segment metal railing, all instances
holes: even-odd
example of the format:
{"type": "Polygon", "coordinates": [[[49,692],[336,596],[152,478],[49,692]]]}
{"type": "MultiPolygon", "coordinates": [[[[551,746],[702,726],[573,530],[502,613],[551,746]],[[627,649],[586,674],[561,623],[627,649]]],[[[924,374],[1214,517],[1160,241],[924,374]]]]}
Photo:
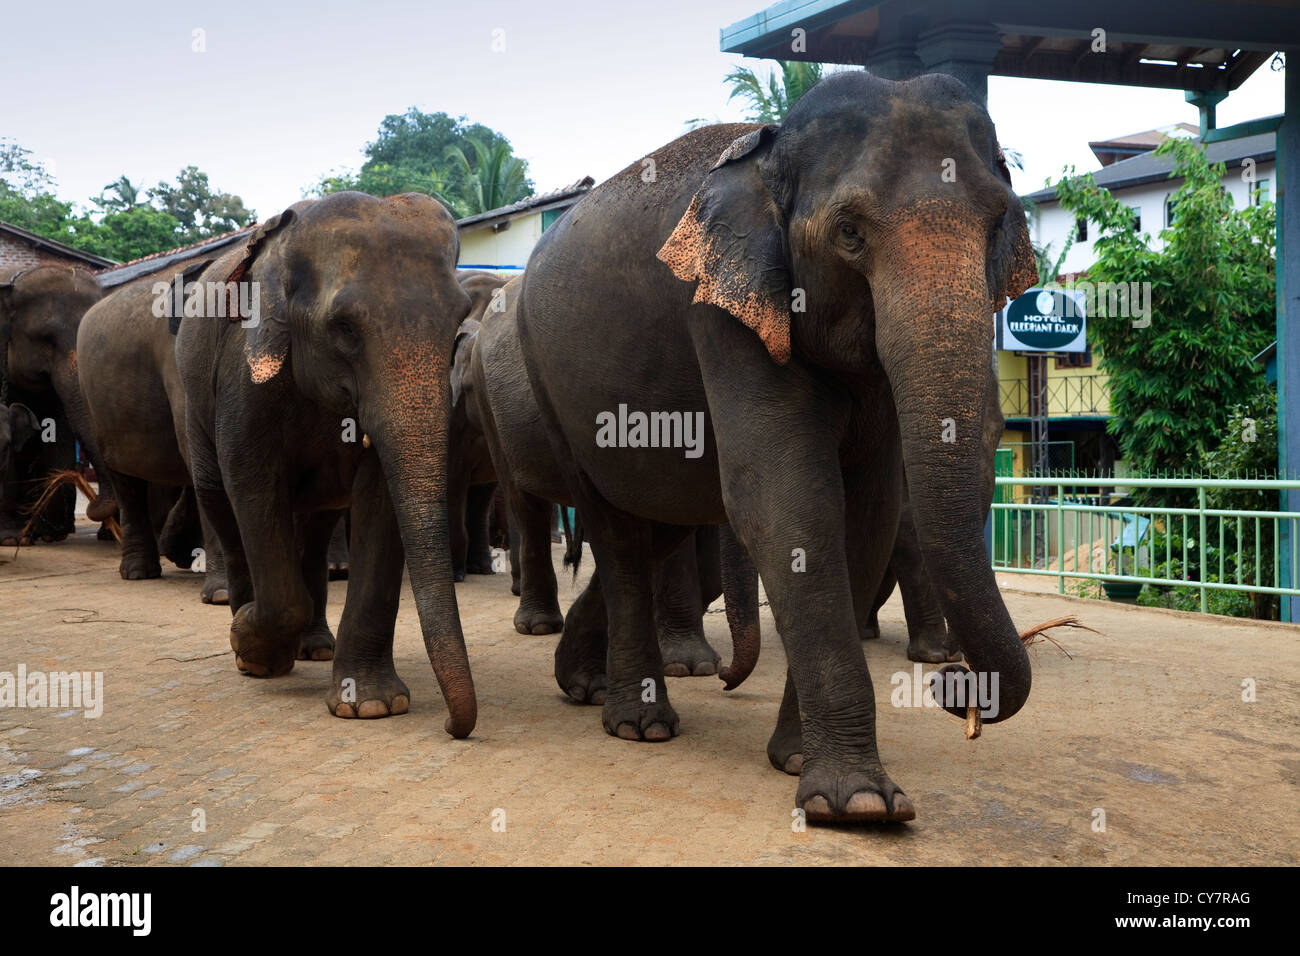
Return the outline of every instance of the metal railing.
{"type": "MultiPolygon", "coordinates": [[[[1047,412],[1048,416],[1109,415],[1109,378],[1105,373],[1054,376],[1047,379],[1046,396],[1047,412]]],[[[1025,417],[1031,414],[1029,380],[1025,378],[999,380],[1000,403],[1004,414],[1009,417],[1025,417]]]]}
{"type": "Polygon", "coordinates": [[[1300,588],[1282,586],[1281,571],[1284,528],[1291,569],[1300,568],[1300,511],[1212,508],[1207,505],[1207,490],[1216,489],[1273,492],[1300,490],[1300,480],[1250,480],[1182,478],[1111,478],[997,477],[998,488],[1035,489],[1040,499],[993,502],[992,564],[995,569],[1018,573],[1057,576],[1059,592],[1064,593],[1066,578],[1199,589],[1200,611],[1207,611],[1207,592],[1213,590],[1300,596],[1300,588]],[[1115,490],[1139,488],[1195,491],[1196,507],[1125,503],[1115,490]]]}

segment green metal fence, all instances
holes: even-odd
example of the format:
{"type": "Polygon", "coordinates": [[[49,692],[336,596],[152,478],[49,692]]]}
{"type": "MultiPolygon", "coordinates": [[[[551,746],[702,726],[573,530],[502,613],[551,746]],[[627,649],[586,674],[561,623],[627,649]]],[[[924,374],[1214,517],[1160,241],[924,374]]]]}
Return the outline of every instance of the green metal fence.
{"type": "Polygon", "coordinates": [[[1300,568],[1300,512],[1208,507],[1206,493],[1218,489],[1268,493],[1300,489],[1300,480],[1247,480],[1176,478],[999,477],[992,511],[994,569],[1058,577],[1058,590],[1064,593],[1067,577],[1121,584],[1199,588],[1200,610],[1207,611],[1207,592],[1214,590],[1300,596],[1300,588],[1281,586],[1282,547],[1289,549],[1289,568],[1300,568]],[[1195,507],[1131,502],[1119,489],[1161,489],[1195,499],[1195,507]]]}

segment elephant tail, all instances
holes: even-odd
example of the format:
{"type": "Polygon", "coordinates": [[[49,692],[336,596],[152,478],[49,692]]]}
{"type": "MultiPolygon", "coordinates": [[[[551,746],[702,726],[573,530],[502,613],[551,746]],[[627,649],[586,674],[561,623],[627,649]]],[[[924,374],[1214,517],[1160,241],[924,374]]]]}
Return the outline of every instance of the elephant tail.
{"type": "Polygon", "coordinates": [[[573,579],[577,578],[582,553],[583,541],[583,531],[580,517],[575,513],[571,524],[568,507],[560,506],[560,515],[566,542],[566,548],[563,560],[564,566],[572,569],[573,579]]]}

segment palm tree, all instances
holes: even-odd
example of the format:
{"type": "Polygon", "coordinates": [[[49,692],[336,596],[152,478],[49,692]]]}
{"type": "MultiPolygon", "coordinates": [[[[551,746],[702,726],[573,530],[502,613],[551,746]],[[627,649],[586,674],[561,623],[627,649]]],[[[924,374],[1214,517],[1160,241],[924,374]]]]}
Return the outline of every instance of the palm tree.
{"type": "Polygon", "coordinates": [[[93,201],[106,211],[129,211],[139,205],[144,205],[139,200],[140,189],[133,184],[126,175],[122,175],[115,181],[105,186],[99,197],[93,201]]]}
{"type": "Polygon", "coordinates": [[[800,98],[827,73],[821,63],[777,60],[781,76],[774,70],[769,74],[765,84],[753,69],[738,66],[728,74],[725,81],[732,87],[729,100],[739,97],[749,102],[750,108],[747,118],[756,122],[773,123],[782,121],[800,98]]]}
{"type": "Polygon", "coordinates": [[[448,191],[454,194],[461,208],[457,210],[463,215],[472,215],[509,205],[531,195],[532,189],[527,176],[527,163],[514,155],[508,143],[500,142],[489,148],[477,138],[466,136],[475,156],[472,164],[460,145],[450,145],[445,149],[444,158],[451,161],[455,186],[448,191]]]}

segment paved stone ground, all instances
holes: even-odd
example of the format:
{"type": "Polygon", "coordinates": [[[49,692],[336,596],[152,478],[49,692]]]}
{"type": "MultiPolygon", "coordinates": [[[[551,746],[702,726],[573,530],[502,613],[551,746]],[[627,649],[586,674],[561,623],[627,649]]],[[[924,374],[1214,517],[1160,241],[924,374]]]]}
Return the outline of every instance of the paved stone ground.
{"type": "MultiPolygon", "coordinates": [[[[507,576],[474,577],[457,588],[481,709],[473,737],[455,742],[441,730],[446,713],[407,597],[398,620],[395,660],[414,697],[410,714],[374,722],[331,718],[323,701],[330,664],[305,662],[274,682],[240,677],[228,648],[228,610],[199,604],[199,577],[170,567],[155,582],[120,581],[115,545],[98,542],[85,524],[75,540],[0,554],[0,669],[104,671],[106,703],[98,720],[53,709],[0,709],[0,863],[146,865],[455,863],[460,864],[1250,864],[1298,862],[1300,827],[1295,815],[1300,774],[1300,629],[1006,591],[1010,613],[1020,627],[1072,612],[1103,633],[1061,632],[1072,661],[1046,643],[1033,648],[1034,691],[1023,713],[967,743],[961,722],[938,711],[890,707],[889,674],[911,670],[899,597],[882,610],[883,638],[864,649],[875,676],[882,759],[918,807],[917,821],[890,829],[791,829],[795,779],[770,769],[764,751],[783,688],[783,654],[768,616],[758,671],[738,691],[725,695],[717,678],[669,679],[683,734],[667,744],[629,743],[605,735],[597,709],[568,704],[551,677],[555,638],[516,635],[507,576]],[[1242,680],[1257,681],[1257,702],[1242,702],[1242,680]],[[1093,830],[1096,810],[1105,810],[1105,832],[1093,830]]],[[[707,635],[726,660],[731,655],[723,614],[707,616],[707,635]]],[[[330,622],[337,622],[345,584],[332,584],[330,622]]],[[[564,581],[563,607],[578,593],[564,581]]]]}

